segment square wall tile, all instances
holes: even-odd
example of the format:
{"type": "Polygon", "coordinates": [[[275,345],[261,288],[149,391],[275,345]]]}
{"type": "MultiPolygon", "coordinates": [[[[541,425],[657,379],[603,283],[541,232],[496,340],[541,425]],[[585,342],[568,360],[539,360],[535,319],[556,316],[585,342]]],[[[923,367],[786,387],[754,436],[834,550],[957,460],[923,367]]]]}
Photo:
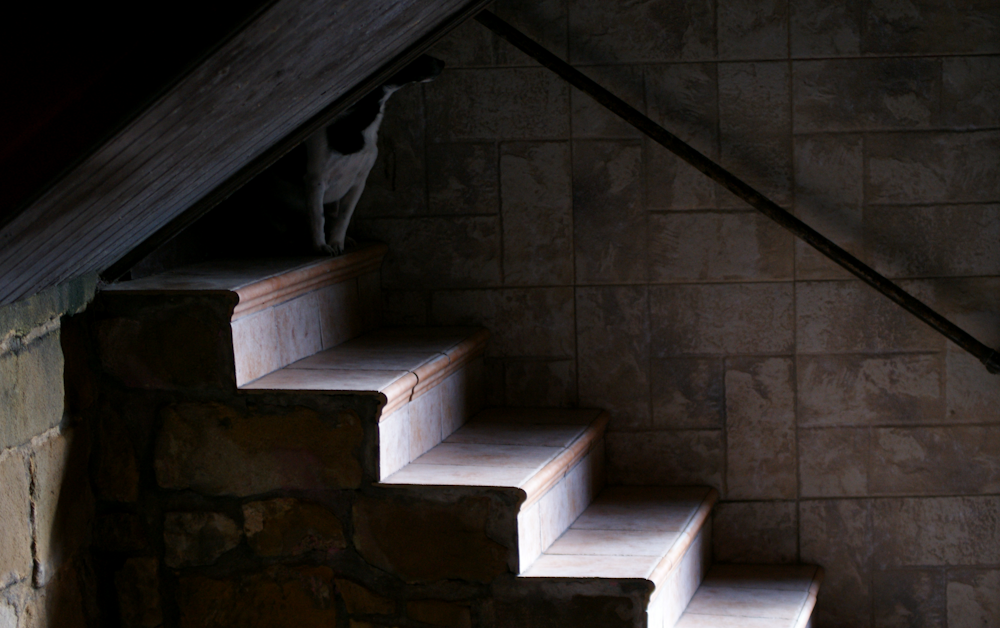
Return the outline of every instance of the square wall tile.
{"type": "Polygon", "coordinates": [[[499,207],[499,197],[497,144],[493,142],[465,142],[461,143],[434,143],[427,146],[427,166],[429,205],[429,213],[433,215],[447,214],[466,215],[497,214],[499,207]]]}
{"type": "Polygon", "coordinates": [[[797,515],[795,502],[768,501],[764,502],[721,502],[715,508],[713,514],[713,557],[715,561],[727,563],[797,563],[797,515]]]}
{"type": "Polygon", "coordinates": [[[651,361],[652,426],[657,429],[715,429],[723,427],[725,408],[724,366],[722,358],[656,358],[651,361]]]}
{"type": "Polygon", "coordinates": [[[718,55],[720,59],[783,59],[788,57],[788,0],[717,0],[718,55]]]}
{"type": "Polygon", "coordinates": [[[860,52],[862,0],[843,0],[833,3],[823,0],[791,0],[789,4],[790,16],[790,45],[792,58],[817,57],[858,56],[860,52]]]}
{"type": "Polygon", "coordinates": [[[868,495],[870,447],[870,430],[866,428],[822,428],[818,429],[800,429],[797,434],[800,485],[802,497],[836,497],[863,496],[868,495]]]}
{"type": "Polygon", "coordinates": [[[631,485],[709,485],[721,490],[723,482],[725,455],[722,430],[673,430],[675,431],[611,432],[606,435],[609,483],[631,485]]]}

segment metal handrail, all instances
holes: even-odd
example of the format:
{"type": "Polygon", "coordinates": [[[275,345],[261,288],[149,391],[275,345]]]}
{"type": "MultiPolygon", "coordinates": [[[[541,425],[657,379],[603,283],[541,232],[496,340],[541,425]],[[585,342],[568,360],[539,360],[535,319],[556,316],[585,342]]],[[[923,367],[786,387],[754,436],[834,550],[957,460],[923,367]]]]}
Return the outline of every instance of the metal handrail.
{"type": "Polygon", "coordinates": [[[639,130],[767,216],[830,259],[911,313],[980,360],[991,374],[1000,374],[1000,353],[986,345],[813,229],[746,183],[671,133],[491,12],[483,11],[475,15],[477,20],[507,42],[524,52],[639,130]]]}

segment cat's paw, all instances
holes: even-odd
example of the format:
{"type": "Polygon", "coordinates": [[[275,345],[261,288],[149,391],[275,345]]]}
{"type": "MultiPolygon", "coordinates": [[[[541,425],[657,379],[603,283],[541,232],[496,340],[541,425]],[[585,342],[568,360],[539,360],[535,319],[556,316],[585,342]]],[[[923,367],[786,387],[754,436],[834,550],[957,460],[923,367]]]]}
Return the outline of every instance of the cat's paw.
{"type": "Polygon", "coordinates": [[[318,255],[323,255],[332,256],[339,255],[339,253],[335,251],[335,248],[329,245],[325,244],[315,245],[313,246],[314,252],[318,255]]]}

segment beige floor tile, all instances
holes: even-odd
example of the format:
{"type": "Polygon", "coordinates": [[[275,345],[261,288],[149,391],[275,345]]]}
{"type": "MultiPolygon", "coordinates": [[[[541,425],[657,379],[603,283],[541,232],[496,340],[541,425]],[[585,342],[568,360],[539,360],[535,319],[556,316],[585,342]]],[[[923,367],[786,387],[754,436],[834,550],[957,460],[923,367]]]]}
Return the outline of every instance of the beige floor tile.
{"type": "Polygon", "coordinates": [[[356,369],[371,370],[401,370],[412,371],[442,355],[437,353],[398,352],[394,351],[376,352],[359,349],[343,349],[339,346],[310,356],[293,364],[295,369],[333,369],[352,370],[356,369]]]}
{"type": "Polygon", "coordinates": [[[649,556],[662,557],[679,536],[678,532],[672,532],[637,530],[591,530],[569,529],[546,550],[546,554],[628,556],[649,556]]]}
{"type": "Polygon", "coordinates": [[[433,486],[444,485],[477,486],[517,487],[524,483],[533,473],[532,469],[452,465],[418,464],[410,464],[382,481],[387,484],[429,485],[433,486]]]}
{"type": "Polygon", "coordinates": [[[498,422],[508,424],[532,424],[551,425],[555,424],[588,425],[602,412],[597,409],[530,408],[490,408],[485,410],[476,417],[478,423],[498,422]]]}
{"type": "Polygon", "coordinates": [[[655,566],[657,558],[641,556],[556,555],[543,554],[522,576],[528,577],[604,578],[645,578],[655,566]]]}
{"type": "Polygon", "coordinates": [[[490,422],[482,422],[477,420],[469,423],[443,441],[449,443],[456,443],[558,447],[566,447],[584,432],[587,426],[563,425],[513,425],[490,422]]]}
{"type": "Polygon", "coordinates": [[[784,619],[749,617],[737,617],[712,615],[684,614],[674,628],[792,628],[795,619],[784,619]]]}
{"type": "Polygon", "coordinates": [[[816,567],[811,565],[732,565],[718,564],[713,566],[707,575],[704,582],[706,586],[797,591],[808,592],[816,572],[816,567]]]}
{"type": "Polygon", "coordinates": [[[477,466],[511,467],[537,469],[562,451],[562,448],[501,445],[442,443],[416,460],[414,464],[462,465],[477,466]]]}
{"type": "Polygon", "coordinates": [[[383,390],[396,381],[411,374],[405,371],[331,371],[285,368],[271,373],[249,384],[242,386],[243,389],[259,390],[263,389],[290,390],[318,390],[364,392],[377,392],[383,390]]]}
{"type": "Polygon", "coordinates": [[[607,487],[571,527],[575,529],[635,530],[680,531],[694,514],[708,492],[708,489],[698,488],[663,489],[644,487],[607,487]]]}
{"type": "Polygon", "coordinates": [[[788,591],[768,589],[751,589],[732,587],[713,587],[704,585],[697,591],[686,612],[693,614],[737,616],[742,617],[796,618],[807,598],[807,591],[788,591]]]}

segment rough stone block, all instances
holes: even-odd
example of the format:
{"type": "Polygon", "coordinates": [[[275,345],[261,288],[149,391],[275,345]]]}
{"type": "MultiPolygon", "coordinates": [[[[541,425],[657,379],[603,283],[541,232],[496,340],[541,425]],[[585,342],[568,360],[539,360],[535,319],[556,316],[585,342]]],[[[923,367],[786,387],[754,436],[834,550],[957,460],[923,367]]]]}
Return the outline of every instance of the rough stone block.
{"type": "Polygon", "coordinates": [[[981,202],[995,202],[1000,196],[1000,160],[995,159],[1000,147],[1000,130],[956,133],[940,132],[918,132],[903,134],[871,134],[866,138],[865,145],[867,156],[867,203],[906,204],[981,202]]]}
{"type": "Polygon", "coordinates": [[[415,600],[407,603],[407,614],[410,619],[436,626],[441,626],[449,628],[472,628],[470,608],[468,606],[440,600],[415,600]]]}
{"type": "MultiPolygon", "coordinates": [[[[791,99],[789,89],[789,71],[787,62],[758,62],[754,63],[722,63],[718,65],[721,163],[739,177],[780,205],[789,206],[791,201],[792,174],[791,153],[791,99]]],[[[719,208],[745,208],[747,204],[727,191],[720,191],[719,208]]]]}
{"type": "Polygon", "coordinates": [[[656,283],[682,283],[728,281],[752,281],[792,279],[794,260],[793,237],[768,218],[755,212],[690,212],[653,214],[649,218],[649,281],[656,283]]]}
{"type": "Polygon", "coordinates": [[[715,57],[716,41],[714,5],[710,0],[687,0],[683,3],[658,1],[637,3],[589,2],[582,0],[571,0],[569,4],[570,58],[573,63],[624,62],[654,62],[711,59],[715,57]]]}
{"type": "Polygon", "coordinates": [[[949,570],[947,586],[947,625],[953,628],[994,628],[1000,615],[1000,570],[949,570]]]}
{"type": "Polygon", "coordinates": [[[764,502],[724,502],[717,505],[713,511],[712,537],[713,543],[713,559],[721,562],[744,563],[797,563],[797,516],[795,502],[768,501],[764,502]]]}
{"type": "Polygon", "coordinates": [[[89,455],[89,440],[85,432],[75,431],[54,435],[36,447],[32,456],[33,481],[32,496],[34,504],[35,556],[36,563],[35,586],[44,586],[64,563],[68,561],[86,541],[93,512],[94,503],[88,480],[87,468],[89,455]]]}
{"type": "MultiPolygon", "coordinates": [[[[624,138],[641,138],[642,134],[634,127],[598,103],[585,93],[574,88],[571,92],[572,137],[576,139],[593,138],[619,139],[624,138]]],[[[645,109],[643,89],[643,70],[641,66],[606,65],[604,66],[586,66],[580,69],[587,76],[641,112],[645,109]]]]}
{"type": "Polygon", "coordinates": [[[765,283],[759,284],[683,285],[649,287],[652,331],[652,352],[654,357],[693,355],[746,354],[791,354],[794,345],[793,306],[793,288],[791,283],[765,283]]]}
{"type": "Polygon", "coordinates": [[[64,359],[60,344],[60,333],[56,331],[47,334],[12,352],[0,353],[0,450],[25,443],[33,437],[58,424],[63,419],[64,389],[63,377],[64,359]]]}
{"type": "Polygon", "coordinates": [[[557,287],[553,288],[524,288],[496,290],[476,290],[435,292],[432,301],[432,323],[440,325],[467,325],[484,326],[492,332],[487,351],[488,356],[503,356],[563,358],[574,354],[573,325],[573,287],[557,287]]]}
{"type": "Polygon", "coordinates": [[[391,600],[375,593],[363,586],[348,580],[336,579],[337,590],[343,599],[348,612],[352,614],[372,615],[377,614],[392,614],[395,609],[395,603],[391,600]]]}
{"type": "Polygon", "coordinates": [[[889,53],[894,54],[917,53],[927,54],[968,52],[987,53],[1000,51],[1000,39],[996,36],[1000,28],[1000,6],[991,0],[969,0],[963,4],[961,10],[955,10],[954,5],[936,0],[915,0],[902,4],[885,0],[864,3],[862,53],[889,53]]]}
{"type": "Polygon", "coordinates": [[[576,261],[576,281],[580,284],[607,284],[644,283],[646,279],[647,217],[642,200],[642,144],[636,140],[616,141],[585,141],[573,142],[573,224],[576,261]]]}
{"type": "Polygon", "coordinates": [[[42,588],[36,590],[35,595],[27,600],[22,611],[20,628],[51,628],[55,626],[62,628],[88,628],[93,623],[87,621],[81,581],[75,569],[69,568],[61,571],[42,588]]]}
{"type": "MultiPolygon", "coordinates": [[[[114,315],[98,320],[96,326],[99,355],[104,368],[128,387],[143,389],[193,388],[197,389],[230,388],[234,385],[230,322],[233,301],[216,297],[214,302],[193,297],[189,298],[179,297],[167,301],[157,300],[144,304],[131,314],[114,315]]],[[[123,295],[104,297],[102,309],[115,309],[123,295]]]]}
{"type": "Polygon", "coordinates": [[[872,598],[870,585],[873,536],[871,526],[870,502],[863,500],[825,500],[821,501],[801,501],[799,505],[800,555],[801,562],[822,565],[825,571],[822,596],[818,601],[814,617],[818,625],[840,625],[865,628],[871,626],[872,598]]]}
{"type": "Polygon", "coordinates": [[[30,480],[28,466],[22,455],[16,452],[2,452],[0,456],[0,590],[14,582],[26,579],[32,574],[32,542],[30,488],[30,480]]]}
{"type": "Polygon", "coordinates": [[[124,566],[115,576],[120,615],[123,628],[155,628],[163,624],[163,612],[159,588],[159,562],[156,558],[146,557],[134,557],[126,560],[124,566]]]}
{"type": "Polygon", "coordinates": [[[1000,276],[1000,205],[961,205],[953,206],[888,207],[867,207],[864,218],[867,250],[871,251],[870,263],[879,272],[891,278],[928,276],[941,277],[960,275],[1000,276]]]}
{"type": "Polygon", "coordinates": [[[330,554],[346,547],[342,524],[336,516],[321,506],[288,498],[243,504],[242,508],[244,517],[244,532],[251,547],[258,556],[271,558],[293,556],[317,550],[330,554]]]}
{"type": "Polygon", "coordinates": [[[139,492],[139,466],[134,447],[126,427],[126,422],[115,412],[108,410],[98,421],[96,452],[92,469],[94,490],[98,499],[116,502],[134,502],[138,500],[139,492]]]}
{"type": "Polygon", "coordinates": [[[653,432],[613,432],[606,435],[610,484],[663,485],[709,485],[721,490],[723,483],[725,456],[722,430],[676,430],[653,432]]]}
{"type": "Polygon", "coordinates": [[[16,608],[8,604],[6,601],[0,600],[0,628],[17,628],[18,620],[16,608]]]}
{"type": "MultiPolygon", "coordinates": [[[[797,217],[852,254],[863,256],[863,147],[861,135],[845,134],[796,136],[794,140],[795,184],[795,212],[797,217]]],[[[851,277],[847,272],[801,240],[796,239],[796,276],[800,279],[826,279],[851,277]]]]}
{"type": "Polygon", "coordinates": [[[796,284],[797,352],[810,354],[827,353],[864,353],[934,351],[942,349],[944,340],[939,334],[873,289],[857,281],[831,281],[827,282],[800,282],[796,284]]]}
{"type": "Polygon", "coordinates": [[[718,54],[721,59],[783,59],[788,57],[788,3],[780,0],[718,0],[717,5],[718,54]]]}
{"type": "Polygon", "coordinates": [[[1000,563],[1000,497],[994,496],[976,497],[902,498],[879,499],[873,502],[875,564],[880,568],[919,566],[995,565],[1000,563]]]}
{"type": "Polygon", "coordinates": [[[979,128],[1000,126],[1000,110],[996,105],[1000,97],[1000,57],[991,56],[987,57],[946,57],[942,59],[943,87],[941,121],[953,128],[979,128]]]}
{"type": "Polygon", "coordinates": [[[832,4],[822,0],[790,0],[790,45],[793,58],[811,57],[858,56],[860,51],[861,23],[861,0],[845,0],[832,4]]]}
{"type": "Polygon", "coordinates": [[[362,497],[355,501],[353,512],[355,546],[363,558],[375,567],[396,575],[408,582],[430,582],[456,578],[486,583],[507,570],[508,549],[491,538],[488,533],[491,521],[502,515],[496,511],[499,505],[484,497],[459,498],[455,503],[410,502],[362,497]]]}
{"type": "Polygon", "coordinates": [[[613,428],[618,430],[646,426],[649,420],[649,327],[646,287],[576,288],[577,350],[579,373],[580,401],[583,406],[605,408],[611,411],[613,428]]]}
{"type": "Polygon", "coordinates": [[[573,220],[571,200],[572,177],[569,144],[564,142],[530,143],[513,142],[503,144],[500,159],[500,178],[503,226],[503,272],[505,285],[565,285],[573,282],[573,220]]]}
{"type": "Polygon", "coordinates": [[[268,568],[263,573],[249,574],[238,580],[218,580],[200,576],[182,577],[178,584],[179,625],[183,628],[206,628],[218,626],[297,626],[315,628],[338,625],[334,595],[333,572],[329,567],[286,567],[277,565],[268,568]]]}
{"type": "Polygon", "coordinates": [[[499,285],[501,280],[499,218],[495,216],[460,216],[447,218],[433,217],[406,219],[362,219],[357,221],[357,229],[365,235],[384,242],[390,246],[383,267],[383,285],[390,289],[412,289],[422,287],[483,287],[499,285]]]}
{"type": "Polygon", "coordinates": [[[886,428],[873,430],[871,488],[873,493],[891,495],[950,495],[1000,492],[1000,469],[997,464],[1000,454],[1000,426],[954,426],[950,427],[886,428]]]}
{"type": "MultiPolygon", "coordinates": [[[[941,361],[938,355],[911,354],[886,357],[861,355],[803,356],[798,357],[798,422],[804,426],[855,426],[896,424],[903,425],[940,422],[945,414],[941,376],[941,361]]],[[[847,321],[836,321],[834,332],[852,333],[847,321]]],[[[846,339],[830,340],[834,347],[846,339]]],[[[798,307],[808,310],[800,298],[798,307]]],[[[800,343],[804,343],[800,327],[800,343]]]]}
{"type": "Polygon", "coordinates": [[[875,625],[888,628],[944,628],[946,624],[946,608],[945,575],[942,571],[919,570],[917,571],[876,571],[873,577],[873,590],[875,625]]]}
{"type": "Polygon", "coordinates": [[[128,513],[111,513],[98,516],[94,519],[93,536],[93,546],[101,550],[115,552],[132,552],[145,549],[148,545],[148,538],[142,518],[138,514],[128,513]]]}
{"type": "Polygon", "coordinates": [[[466,142],[456,143],[428,144],[427,148],[428,158],[428,193],[430,201],[429,212],[434,215],[445,214],[465,215],[482,214],[497,214],[500,196],[498,168],[497,147],[496,142],[466,142]]]}
{"type": "Polygon", "coordinates": [[[863,496],[868,494],[870,447],[870,432],[868,428],[825,428],[821,429],[800,429],[797,433],[799,457],[799,477],[802,497],[830,497],[863,496]]]}
{"type": "Polygon", "coordinates": [[[166,513],[164,523],[164,561],[169,566],[175,568],[213,564],[222,555],[237,546],[242,539],[242,532],[235,522],[227,516],[213,512],[175,512],[166,513]]]}
{"type": "Polygon", "coordinates": [[[941,82],[939,60],[926,58],[898,59],[864,59],[809,61],[798,61],[793,64],[793,81],[795,132],[858,131],[928,128],[937,124],[940,111],[941,82]]]}
{"type": "Polygon", "coordinates": [[[356,488],[361,483],[362,468],[358,458],[363,432],[359,417],[354,412],[344,411],[335,416],[324,416],[313,410],[300,407],[271,414],[245,411],[214,403],[199,404],[187,403],[166,407],[163,412],[163,424],[156,442],[155,472],[160,487],[171,489],[191,489],[205,494],[247,496],[279,489],[317,489],[356,488]]]}
{"type": "MultiPolygon", "coordinates": [[[[710,158],[718,159],[718,104],[717,73],[715,64],[686,63],[646,66],[644,78],[646,88],[647,116],[710,158]]],[[[696,209],[716,207],[718,186],[704,175],[661,146],[646,139],[645,166],[645,188],[647,209],[696,209]]]]}
{"type": "Polygon", "coordinates": [[[711,429],[723,427],[725,412],[724,367],[722,358],[668,358],[664,359],[653,359],[651,363],[652,401],[652,425],[659,429],[711,429]]]}
{"type": "Polygon", "coordinates": [[[575,360],[505,360],[504,365],[505,405],[510,406],[545,407],[564,407],[576,405],[578,397],[577,390],[577,377],[575,360]]]}
{"type": "Polygon", "coordinates": [[[432,83],[425,87],[427,110],[427,137],[433,142],[468,140],[517,139],[567,139],[569,132],[569,117],[565,114],[569,104],[569,86],[556,75],[545,68],[511,68],[513,69],[469,70],[461,69],[447,70],[432,83]]]}
{"type": "Polygon", "coordinates": [[[797,460],[795,426],[795,404],[793,362],[788,358],[727,358],[725,382],[726,391],[727,499],[789,499],[797,496],[797,460]]]}

